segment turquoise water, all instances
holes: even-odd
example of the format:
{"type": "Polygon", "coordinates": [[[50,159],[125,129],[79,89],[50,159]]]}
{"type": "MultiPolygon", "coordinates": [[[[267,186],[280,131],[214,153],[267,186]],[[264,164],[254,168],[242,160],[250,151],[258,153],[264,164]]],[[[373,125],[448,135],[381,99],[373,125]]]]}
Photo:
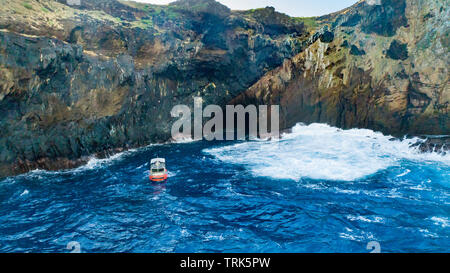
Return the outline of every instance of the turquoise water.
{"type": "Polygon", "coordinates": [[[409,146],[418,140],[399,141],[368,130],[343,130],[319,124],[307,126],[298,125],[279,141],[225,142],[192,142],[152,146],[120,154],[104,160],[92,159],[87,165],[74,170],[57,172],[37,171],[0,181],[0,252],[70,252],[66,245],[73,240],[79,244],[81,252],[368,252],[367,243],[374,241],[380,244],[382,252],[448,252],[450,248],[450,155],[443,156],[436,153],[421,154],[409,146]],[[157,155],[166,157],[170,178],[166,184],[151,184],[148,179],[148,161],[157,155]]]}

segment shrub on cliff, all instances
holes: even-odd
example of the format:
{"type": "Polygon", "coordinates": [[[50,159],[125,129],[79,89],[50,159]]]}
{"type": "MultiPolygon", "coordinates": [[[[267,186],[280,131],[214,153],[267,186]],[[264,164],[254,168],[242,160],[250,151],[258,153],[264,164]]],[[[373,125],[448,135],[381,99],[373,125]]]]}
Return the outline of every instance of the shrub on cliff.
{"type": "Polygon", "coordinates": [[[396,40],[394,40],[391,44],[389,49],[387,50],[386,55],[388,57],[395,60],[405,60],[409,57],[408,56],[407,44],[405,44],[401,43],[396,40]]]}

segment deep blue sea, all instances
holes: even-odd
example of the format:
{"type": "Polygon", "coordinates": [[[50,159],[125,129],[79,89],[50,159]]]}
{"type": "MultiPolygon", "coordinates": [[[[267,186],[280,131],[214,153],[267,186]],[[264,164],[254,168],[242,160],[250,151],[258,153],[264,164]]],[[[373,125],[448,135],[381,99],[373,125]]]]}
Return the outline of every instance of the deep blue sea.
{"type": "Polygon", "coordinates": [[[443,156],[436,153],[421,154],[409,146],[417,140],[412,139],[400,141],[369,130],[343,130],[319,124],[308,125],[298,125],[280,140],[240,142],[191,142],[151,146],[119,154],[107,159],[92,159],[87,165],[74,170],[57,172],[37,171],[0,181],[0,252],[69,252],[68,243],[79,246],[81,252],[334,252],[368,253],[367,243],[378,242],[382,252],[450,252],[450,155],[443,156]],[[170,177],[166,184],[151,184],[148,179],[149,159],[157,156],[166,157],[170,177]]]}

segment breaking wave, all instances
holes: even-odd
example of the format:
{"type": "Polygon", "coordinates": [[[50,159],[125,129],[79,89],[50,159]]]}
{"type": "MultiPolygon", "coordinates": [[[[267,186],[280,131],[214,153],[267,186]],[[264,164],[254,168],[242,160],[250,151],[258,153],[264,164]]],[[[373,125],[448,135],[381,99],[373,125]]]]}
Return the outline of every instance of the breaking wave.
{"type": "Polygon", "coordinates": [[[324,125],[314,124],[309,126],[299,125],[278,141],[226,142],[197,141],[187,144],[171,143],[127,151],[105,159],[93,159],[86,165],[76,169],[53,172],[36,170],[27,174],[7,178],[0,182],[0,252],[44,252],[59,253],[67,251],[67,244],[73,241],[80,242],[83,252],[126,252],[147,253],[176,252],[180,253],[201,252],[288,252],[368,252],[365,245],[371,241],[381,242],[383,252],[447,252],[450,247],[449,233],[450,191],[450,172],[449,157],[436,154],[422,154],[409,146],[419,140],[398,140],[367,130],[342,130],[324,125]],[[156,184],[149,182],[149,159],[160,156],[166,157],[169,174],[168,183],[156,184]],[[354,182],[341,183],[366,176],[371,176],[354,182]]]}
{"type": "Polygon", "coordinates": [[[281,140],[267,141],[258,141],[246,142],[228,146],[206,149],[202,151],[213,156],[222,162],[242,165],[249,170],[256,176],[270,177],[280,179],[286,179],[299,180],[303,178],[320,179],[342,181],[354,181],[375,174],[380,171],[399,164],[403,160],[437,163],[446,166],[450,165],[450,154],[444,155],[436,153],[422,153],[411,145],[423,141],[417,138],[400,140],[380,133],[365,129],[359,129],[343,130],[323,124],[313,124],[309,125],[297,124],[290,133],[283,135],[281,140]]]}

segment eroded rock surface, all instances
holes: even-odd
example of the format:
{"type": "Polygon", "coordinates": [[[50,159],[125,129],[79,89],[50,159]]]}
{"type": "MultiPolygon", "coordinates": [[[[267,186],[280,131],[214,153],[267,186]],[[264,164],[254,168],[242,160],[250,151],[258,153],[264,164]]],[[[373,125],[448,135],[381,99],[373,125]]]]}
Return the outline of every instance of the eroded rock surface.
{"type": "Polygon", "coordinates": [[[450,91],[449,82],[449,1],[413,0],[383,0],[381,1],[361,1],[346,10],[320,18],[321,24],[327,26],[327,32],[333,32],[333,39],[317,39],[298,55],[284,62],[282,66],[268,73],[245,92],[231,102],[237,104],[281,104],[282,127],[287,128],[298,122],[323,122],[343,128],[368,128],[397,136],[426,134],[431,135],[450,135],[449,110],[450,91]]]}
{"type": "Polygon", "coordinates": [[[0,176],[25,172],[35,168],[50,169],[70,168],[80,164],[90,155],[107,153],[169,140],[171,125],[174,120],[170,115],[172,107],[179,104],[193,105],[193,96],[202,96],[206,102],[222,105],[248,88],[266,73],[301,51],[301,36],[306,34],[303,23],[269,9],[249,12],[232,12],[226,7],[212,0],[179,1],[167,6],[159,6],[109,0],[83,0],[81,6],[67,6],[64,1],[37,0],[29,1],[2,0],[0,12],[0,176]]]}
{"type": "Polygon", "coordinates": [[[450,95],[448,83],[449,51],[449,0],[397,0],[361,1],[344,11],[319,18],[291,18],[270,8],[245,11],[233,11],[213,0],[180,0],[168,6],[161,6],[113,0],[82,0],[80,6],[68,6],[65,0],[0,0],[0,177],[25,172],[37,168],[54,170],[79,166],[92,154],[100,155],[169,140],[171,125],[175,120],[169,116],[172,106],[180,104],[193,105],[193,96],[202,96],[206,104],[280,104],[282,108],[282,127],[287,128],[298,122],[324,122],[344,128],[358,127],[369,128],[400,136],[426,134],[449,135],[449,105],[450,95]]]}

